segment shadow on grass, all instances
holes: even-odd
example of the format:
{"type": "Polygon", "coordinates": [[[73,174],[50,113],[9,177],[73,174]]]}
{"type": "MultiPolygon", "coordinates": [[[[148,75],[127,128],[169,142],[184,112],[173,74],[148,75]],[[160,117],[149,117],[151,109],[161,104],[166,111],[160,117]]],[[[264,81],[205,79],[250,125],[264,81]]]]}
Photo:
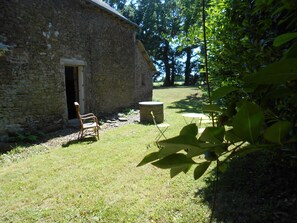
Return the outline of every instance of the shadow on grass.
{"type": "MultiPolygon", "coordinates": [[[[280,163],[274,160],[266,154],[254,154],[243,158],[239,158],[230,162],[230,167],[224,174],[220,174],[218,182],[216,203],[214,215],[218,222],[225,223],[237,222],[244,223],[270,223],[274,222],[285,223],[297,222],[297,214],[296,210],[297,204],[297,186],[296,167],[289,167],[287,163],[280,163]]],[[[206,179],[207,185],[204,189],[198,191],[196,196],[201,196],[208,205],[212,208],[215,183],[215,177],[214,173],[206,179]]]]}
{"type": "Polygon", "coordinates": [[[186,112],[191,113],[201,113],[202,111],[203,106],[206,104],[206,96],[198,93],[196,93],[186,97],[186,98],[179,101],[173,102],[172,105],[166,107],[169,109],[178,109],[180,110],[176,113],[182,113],[186,112]]]}
{"type": "Polygon", "coordinates": [[[62,147],[69,147],[70,145],[77,144],[90,144],[94,142],[97,142],[97,140],[95,136],[93,137],[87,137],[80,139],[71,140],[66,143],[64,143],[63,142],[62,147]]]}
{"type": "Polygon", "coordinates": [[[16,142],[0,142],[0,155],[3,154],[8,153],[16,148],[20,147],[23,148],[28,148],[37,145],[39,145],[55,138],[60,137],[65,137],[72,134],[77,133],[78,133],[79,130],[75,128],[63,128],[65,129],[60,129],[46,134],[44,133],[41,134],[41,133],[38,134],[32,133],[32,136],[34,136],[34,140],[31,140],[30,142],[29,138],[21,141],[22,140],[16,140],[16,142]]]}

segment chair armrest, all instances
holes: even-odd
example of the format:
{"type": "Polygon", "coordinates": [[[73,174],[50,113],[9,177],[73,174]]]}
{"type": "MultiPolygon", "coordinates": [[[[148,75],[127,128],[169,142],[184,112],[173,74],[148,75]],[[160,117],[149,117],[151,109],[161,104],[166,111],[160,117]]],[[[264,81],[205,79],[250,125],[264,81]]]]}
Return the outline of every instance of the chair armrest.
{"type": "Polygon", "coordinates": [[[87,120],[93,120],[94,123],[95,121],[98,125],[98,120],[96,116],[94,114],[90,113],[82,116],[81,114],[81,118],[82,122],[86,121],[87,120]]]}
{"type": "Polygon", "coordinates": [[[85,114],[79,116],[83,117],[81,118],[91,116],[95,116],[96,117],[93,113],[89,113],[85,114]]]}

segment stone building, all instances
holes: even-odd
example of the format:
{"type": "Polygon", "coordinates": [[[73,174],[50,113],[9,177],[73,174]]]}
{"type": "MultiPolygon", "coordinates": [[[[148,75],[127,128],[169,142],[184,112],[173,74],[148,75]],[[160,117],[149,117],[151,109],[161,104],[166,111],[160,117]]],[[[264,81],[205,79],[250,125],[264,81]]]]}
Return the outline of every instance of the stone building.
{"type": "Polygon", "coordinates": [[[152,74],[156,71],[142,44],[136,40],[137,25],[127,19],[105,3],[98,0],[54,0],[50,1],[40,0],[5,0],[0,3],[1,8],[0,49],[0,142],[19,131],[26,131],[39,130],[45,132],[64,127],[70,119],[75,118],[75,113],[73,101],[79,101],[83,113],[92,112],[98,115],[118,111],[123,108],[131,106],[142,100],[152,100],[152,74]]]}

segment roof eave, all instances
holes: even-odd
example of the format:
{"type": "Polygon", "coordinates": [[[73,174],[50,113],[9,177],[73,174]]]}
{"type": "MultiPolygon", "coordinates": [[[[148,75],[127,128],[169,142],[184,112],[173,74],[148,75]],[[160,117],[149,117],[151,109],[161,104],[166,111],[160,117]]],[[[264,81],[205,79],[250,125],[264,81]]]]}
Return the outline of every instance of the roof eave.
{"type": "Polygon", "coordinates": [[[138,48],[142,54],[143,56],[150,68],[153,73],[157,73],[158,72],[152,61],[149,56],[145,48],[144,47],[144,46],[140,40],[137,40],[137,44],[136,42],[138,48]]]}
{"type": "Polygon", "coordinates": [[[129,24],[130,25],[134,26],[135,28],[139,28],[139,26],[135,23],[131,21],[119,13],[115,13],[115,12],[105,7],[104,6],[97,3],[91,0],[86,0],[86,1],[95,6],[113,15],[114,16],[115,16],[121,20],[129,24]]]}

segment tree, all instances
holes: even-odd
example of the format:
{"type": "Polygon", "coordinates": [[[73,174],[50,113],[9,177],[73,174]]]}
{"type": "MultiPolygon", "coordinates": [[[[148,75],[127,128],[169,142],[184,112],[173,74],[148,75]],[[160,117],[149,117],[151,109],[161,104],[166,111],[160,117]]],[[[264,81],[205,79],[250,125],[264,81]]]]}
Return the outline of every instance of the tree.
{"type": "Polygon", "coordinates": [[[128,0],[104,0],[104,2],[105,2],[117,10],[122,13],[123,12],[125,7],[126,7],[127,1],[128,0]]]}
{"type": "Polygon", "coordinates": [[[193,30],[199,30],[199,24],[197,18],[198,14],[201,13],[200,7],[201,5],[199,0],[188,0],[184,1],[180,0],[177,1],[173,0],[143,0],[131,1],[128,5],[127,0],[107,0],[105,1],[118,10],[124,15],[139,25],[138,37],[143,43],[145,47],[151,56],[155,64],[160,70],[159,74],[165,74],[164,86],[170,86],[174,85],[176,75],[180,76],[183,71],[185,78],[185,84],[188,85],[192,83],[193,79],[191,75],[193,68],[198,67],[197,54],[193,52],[198,47],[199,41],[193,34],[193,30]]]}
{"type": "Polygon", "coordinates": [[[164,86],[170,86],[174,84],[175,74],[176,70],[177,58],[180,55],[176,52],[176,48],[173,41],[176,37],[179,31],[179,23],[180,23],[177,9],[176,8],[176,2],[172,0],[167,0],[163,1],[159,0],[150,1],[144,0],[139,0],[138,5],[136,20],[140,25],[140,29],[139,38],[144,44],[150,55],[152,55],[154,61],[157,66],[165,72],[164,86]]]}
{"type": "Polygon", "coordinates": [[[207,127],[197,139],[198,130],[195,124],[186,125],[181,131],[179,135],[159,142],[159,151],[149,154],[140,162],[139,166],[150,163],[157,167],[170,170],[171,178],[182,172],[186,172],[195,165],[194,179],[200,178],[212,162],[216,162],[218,167],[224,169],[227,160],[259,151],[267,151],[281,162],[297,167],[296,157],[297,149],[297,102],[297,29],[295,25],[297,21],[296,1],[243,1],[239,0],[229,1],[220,1],[212,0],[209,5],[208,12],[208,30],[210,34],[209,44],[211,46],[209,50],[212,80],[219,80],[216,87],[221,86],[211,93],[211,99],[218,104],[204,107],[205,112],[216,112],[218,120],[215,127],[207,127]],[[195,157],[204,156],[205,160],[197,163],[195,157]],[[259,25],[259,30],[255,30],[253,24],[259,25]]]}
{"type": "Polygon", "coordinates": [[[186,58],[184,72],[185,81],[184,84],[187,85],[193,84],[193,80],[191,80],[191,74],[193,67],[197,66],[198,60],[197,55],[193,54],[194,49],[197,49],[201,43],[199,37],[200,28],[202,24],[201,20],[197,19],[201,16],[202,9],[201,11],[201,0],[190,0],[184,1],[180,0],[176,2],[180,11],[181,21],[181,31],[178,36],[178,40],[180,47],[180,51],[183,52],[186,58]],[[191,60],[194,56],[195,60],[191,60]]]}

